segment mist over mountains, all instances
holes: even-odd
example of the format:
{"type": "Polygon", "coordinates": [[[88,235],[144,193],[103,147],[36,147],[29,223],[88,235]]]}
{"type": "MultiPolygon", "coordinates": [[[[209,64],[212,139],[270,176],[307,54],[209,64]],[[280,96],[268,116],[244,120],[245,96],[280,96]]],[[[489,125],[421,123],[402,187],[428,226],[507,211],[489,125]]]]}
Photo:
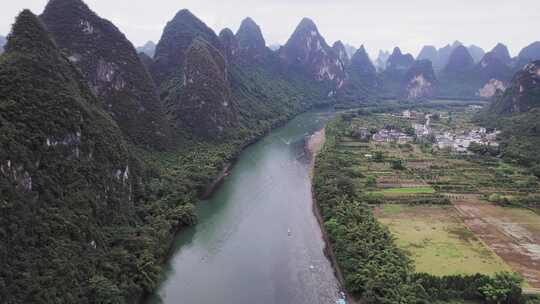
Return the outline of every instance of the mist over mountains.
{"type": "Polygon", "coordinates": [[[6,39],[5,37],[0,35],[0,54],[3,53],[4,49],[4,45],[6,44],[6,39]]]}

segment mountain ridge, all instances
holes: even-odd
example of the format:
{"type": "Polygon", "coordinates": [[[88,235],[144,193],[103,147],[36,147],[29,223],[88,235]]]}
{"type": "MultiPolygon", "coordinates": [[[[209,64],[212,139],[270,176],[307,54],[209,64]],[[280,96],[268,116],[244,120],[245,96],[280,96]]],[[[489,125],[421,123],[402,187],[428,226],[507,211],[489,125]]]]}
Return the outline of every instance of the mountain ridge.
{"type": "Polygon", "coordinates": [[[244,57],[245,56],[253,60],[256,60],[261,57],[265,56],[267,50],[266,43],[261,30],[258,24],[256,24],[254,20],[248,17],[242,21],[240,26],[235,36],[238,43],[239,48],[240,56],[244,57]]]}
{"type": "Polygon", "coordinates": [[[526,65],[515,74],[505,91],[498,94],[490,105],[483,110],[477,117],[478,121],[487,127],[501,129],[501,133],[497,138],[500,143],[502,158],[510,162],[517,163],[527,168],[536,176],[540,177],[540,157],[537,152],[537,148],[540,144],[540,120],[537,118],[540,117],[540,60],[530,62],[526,65]]]}
{"type": "Polygon", "coordinates": [[[343,64],[339,59],[338,54],[327,44],[325,40],[319,32],[317,27],[311,19],[307,18],[303,18],[285,45],[280,50],[280,56],[287,67],[300,71],[317,81],[331,83],[330,88],[329,95],[335,95],[336,91],[341,88],[346,77],[343,64]]]}
{"type": "Polygon", "coordinates": [[[103,100],[105,109],[109,111],[127,137],[135,144],[152,149],[166,149],[169,145],[170,132],[164,115],[164,111],[159,100],[154,82],[139,57],[133,46],[114,24],[109,21],[98,16],[84,3],[78,0],[54,0],[48,2],[40,18],[61,49],[66,52],[73,63],[80,68],[93,91],[103,100]]]}
{"type": "MultiPolygon", "coordinates": [[[[135,217],[135,200],[134,193],[138,193],[137,170],[118,126],[102,108],[101,102],[91,91],[81,73],[62,53],[36,16],[28,10],[23,10],[17,18],[9,37],[5,53],[0,56],[0,147],[0,191],[3,200],[0,227],[2,244],[10,244],[0,248],[2,256],[7,258],[0,269],[2,280],[1,298],[9,303],[45,303],[54,298],[73,303],[91,296],[98,302],[104,297],[114,301],[120,299],[119,281],[107,271],[107,267],[121,267],[128,259],[137,259],[129,253],[122,257],[111,258],[116,234],[110,231],[130,228],[130,218],[135,217]],[[96,293],[99,280],[107,294],[96,293]]],[[[123,281],[127,287],[137,279],[131,278],[123,281]]]]}

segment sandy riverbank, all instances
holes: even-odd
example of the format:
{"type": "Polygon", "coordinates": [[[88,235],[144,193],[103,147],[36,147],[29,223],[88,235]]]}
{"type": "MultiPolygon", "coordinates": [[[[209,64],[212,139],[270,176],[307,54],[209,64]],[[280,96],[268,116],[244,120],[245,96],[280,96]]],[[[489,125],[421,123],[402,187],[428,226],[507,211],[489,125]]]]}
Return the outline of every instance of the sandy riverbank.
{"type": "Polygon", "coordinates": [[[325,142],[325,130],[324,128],[321,130],[316,132],[312,135],[310,137],[306,142],[306,146],[305,147],[306,151],[310,157],[313,166],[317,154],[322,148],[325,142]]]}

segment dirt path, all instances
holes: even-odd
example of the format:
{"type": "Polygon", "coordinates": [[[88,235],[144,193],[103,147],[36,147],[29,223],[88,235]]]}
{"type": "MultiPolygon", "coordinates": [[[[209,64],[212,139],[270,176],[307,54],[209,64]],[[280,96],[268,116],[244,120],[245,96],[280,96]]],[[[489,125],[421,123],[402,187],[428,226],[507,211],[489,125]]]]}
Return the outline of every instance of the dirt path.
{"type": "Polygon", "coordinates": [[[465,200],[457,201],[453,202],[455,207],[462,217],[466,225],[486,244],[517,272],[519,272],[527,281],[532,288],[531,290],[535,290],[540,288],[540,223],[538,216],[529,210],[513,208],[506,208],[483,202],[473,202],[465,200]]]}
{"type": "Polygon", "coordinates": [[[540,288],[523,288],[523,294],[530,295],[540,295],[540,288]]]}

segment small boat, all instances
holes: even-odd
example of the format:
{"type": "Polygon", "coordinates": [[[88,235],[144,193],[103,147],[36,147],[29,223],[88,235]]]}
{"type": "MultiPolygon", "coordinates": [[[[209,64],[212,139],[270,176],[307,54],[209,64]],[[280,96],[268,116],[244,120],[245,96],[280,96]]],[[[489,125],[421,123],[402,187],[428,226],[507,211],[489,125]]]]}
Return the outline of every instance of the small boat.
{"type": "Polygon", "coordinates": [[[292,229],[288,229],[288,234],[290,237],[292,233],[291,230],[292,229]]]}
{"type": "Polygon", "coordinates": [[[347,304],[346,298],[346,294],[342,291],[340,291],[340,294],[339,292],[341,298],[337,300],[336,299],[336,304],[347,304]]]}

